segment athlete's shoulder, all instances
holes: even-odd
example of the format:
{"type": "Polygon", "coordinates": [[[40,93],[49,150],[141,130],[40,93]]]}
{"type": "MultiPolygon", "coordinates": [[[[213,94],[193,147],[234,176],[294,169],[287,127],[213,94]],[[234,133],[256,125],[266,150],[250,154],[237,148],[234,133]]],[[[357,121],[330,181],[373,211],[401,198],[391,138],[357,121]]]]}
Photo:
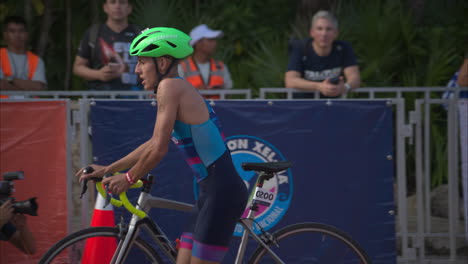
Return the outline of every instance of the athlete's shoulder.
{"type": "Polygon", "coordinates": [[[163,80],[162,80],[160,84],[159,85],[158,92],[163,92],[167,94],[168,95],[179,96],[187,91],[192,88],[190,84],[188,82],[181,78],[167,78],[163,80]]]}

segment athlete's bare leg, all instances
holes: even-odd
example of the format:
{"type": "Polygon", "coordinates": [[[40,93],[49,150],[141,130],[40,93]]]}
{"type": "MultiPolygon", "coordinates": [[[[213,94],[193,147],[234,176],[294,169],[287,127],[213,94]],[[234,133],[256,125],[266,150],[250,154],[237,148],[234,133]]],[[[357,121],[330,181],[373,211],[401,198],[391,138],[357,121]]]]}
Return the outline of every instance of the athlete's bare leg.
{"type": "Polygon", "coordinates": [[[190,264],[191,257],[192,251],[192,250],[185,248],[180,248],[178,251],[177,259],[176,260],[176,264],[190,264]]]}
{"type": "Polygon", "coordinates": [[[217,264],[220,262],[206,261],[202,260],[196,257],[194,257],[192,256],[190,264],[217,264]]]}
{"type": "Polygon", "coordinates": [[[217,264],[220,262],[205,261],[200,259],[196,257],[191,256],[192,251],[188,249],[184,248],[180,248],[178,251],[177,260],[176,259],[176,264],[217,264]]]}

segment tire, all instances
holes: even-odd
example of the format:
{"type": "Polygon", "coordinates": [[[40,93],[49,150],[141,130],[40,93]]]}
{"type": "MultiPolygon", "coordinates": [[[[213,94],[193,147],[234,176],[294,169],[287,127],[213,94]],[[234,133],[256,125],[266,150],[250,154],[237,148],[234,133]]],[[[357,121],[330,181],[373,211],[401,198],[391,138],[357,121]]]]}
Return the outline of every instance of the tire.
{"type": "MultiPolygon", "coordinates": [[[[71,263],[69,264],[81,263],[81,258],[83,255],[85,245],[89,238],[95,238],[99,237],[108,240],[103,243],[99,243],[99,246],[113,243],[113,237],[118,245],[119,237],[119,229],[112,227],[91,227],[78,231],[67,236],[55,244],[44,254],[39,263],[42,264],[71,263]]],[[[133,256],[137,256],[140,258],[144,257],[145,258],[136,263],[153,263],[162,264],[163,262],[161,258],[150,245],[139,237],[137,237],[130,252],[133,256]]],[[[132,262],[136,261],[132,256],[132,262]]],[[[110,259],[113,256],[109,256],[110,259]]]]}
{"type": "MultiPolygon", "coordinates": [[[[343,263],[354,263],[371,264],[370,259],[361,247],[347,234],[331,226],[318,223],[298,223],[281,229],[273,234],[273,239],[267,243],[268,247],[278,255],[284,263],[343,263]]],[[[263,247],[259,246],[254,252],[248,263],[252,264],[269,263],[267,264],[276,263],[273,259],[263,247]]]]}

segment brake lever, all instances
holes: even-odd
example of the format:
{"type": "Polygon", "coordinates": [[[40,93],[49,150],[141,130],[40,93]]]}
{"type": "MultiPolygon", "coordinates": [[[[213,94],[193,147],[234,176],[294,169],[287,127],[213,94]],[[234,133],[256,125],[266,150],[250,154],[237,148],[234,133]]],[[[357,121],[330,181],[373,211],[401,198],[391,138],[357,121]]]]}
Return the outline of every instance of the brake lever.
{"type": "MultiPolygon", "coordinates": [[[[80,200],[86,192],[88,187],[87,188],[87,183],[89,179],[84,179],[86,180],[83,180],[82,190],[80,196],[80,200]]],[[[93,167],[89,166],[87,166],[83,171],[84,174],[88,174],[94,172],[94,171],[93,167]]]]}
{"type": "MultiPolygon", "coordinates": [[[[110,203],[112,197],[112,193],[109,192],[108,189],[109,184],[105,184],[104,186],[105,192],[106,190],[106,194],[104,208],[110,203]]],[[[105,176],[101,179],[103,179],[113,176],[110,172],[109,174],[103,175],[105,176]]]]}

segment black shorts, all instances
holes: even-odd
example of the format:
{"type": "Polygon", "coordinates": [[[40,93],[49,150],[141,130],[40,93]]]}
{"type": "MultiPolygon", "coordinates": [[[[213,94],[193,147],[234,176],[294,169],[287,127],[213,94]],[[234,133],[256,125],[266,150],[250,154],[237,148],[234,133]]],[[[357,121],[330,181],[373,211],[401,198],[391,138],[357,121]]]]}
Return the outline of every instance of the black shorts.
{"type": "Polygon", "coordinates": [[[204,260],[220,262],[227,250],[237,222],[245,209],[248,198],[248,192],[245,183],[237,173],[228,150],[220,158],[207,168],[208,176],[199,182],[199,198],[192,212],[189,224],[181,239],[181,248],[187,248],[192,250],[192,255],[204,260]]]}

